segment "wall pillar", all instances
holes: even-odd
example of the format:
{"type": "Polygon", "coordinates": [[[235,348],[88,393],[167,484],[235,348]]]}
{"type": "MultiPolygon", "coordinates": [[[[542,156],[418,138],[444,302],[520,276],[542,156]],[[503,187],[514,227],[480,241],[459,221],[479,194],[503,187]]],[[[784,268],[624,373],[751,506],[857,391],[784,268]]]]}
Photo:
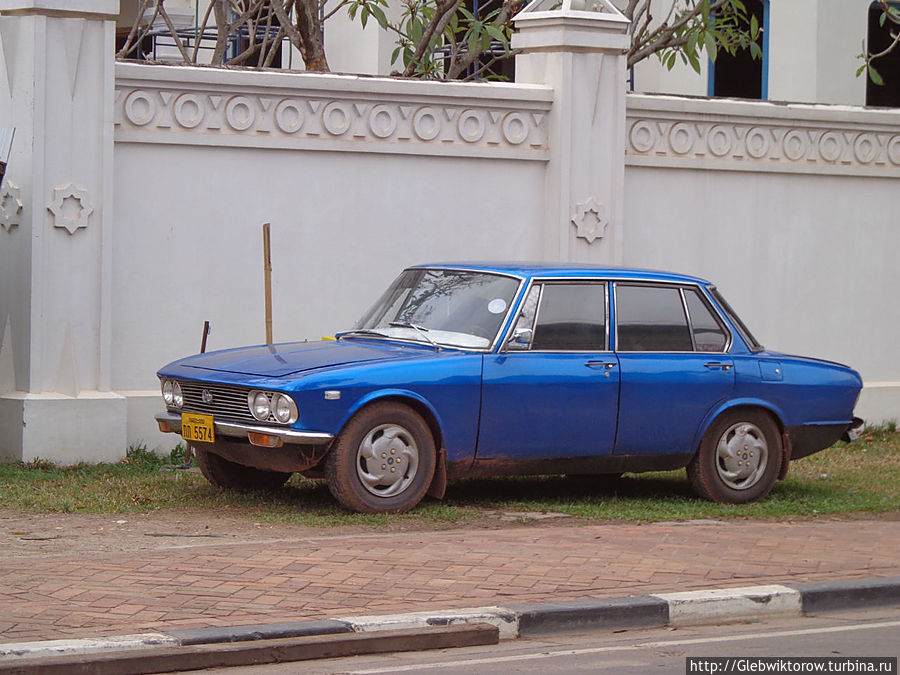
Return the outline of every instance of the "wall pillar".
{"type": "Polygon", "coordinates": [[[622,234],[624,178],[626,65],[625,53],[629,47],[628,20],[607,0],[535,0],[514,18],[518,31],[511,46],[522,51],[516,57],[516,80],[522,83],[545,84],[555,89],[548,141],[550,156],[546,178],[544,255],[548,260],[617,264],[622,260],[622,234]]]}
{"type": "Polygon", "coordinates": [[[121,458],[126,446],[125,399],[110,391],[110,291],[113,134],[114,60],[114,17],[118,12],[118,0],[0,0],[0,126],[16,127],[6,179],[0,197],[0,458],[29,460],[37,457],[72,462],[121,458]]]}

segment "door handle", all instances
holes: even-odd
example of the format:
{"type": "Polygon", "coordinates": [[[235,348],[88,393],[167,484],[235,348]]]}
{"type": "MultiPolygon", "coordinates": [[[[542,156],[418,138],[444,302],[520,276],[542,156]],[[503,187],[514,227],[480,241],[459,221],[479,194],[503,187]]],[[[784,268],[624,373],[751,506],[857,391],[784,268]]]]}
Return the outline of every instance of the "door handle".
{"type": "Polygon", "coordinates": [[[616,362],[596,361],[589,361],[585,363],[586,367],[595,368],[603,367],[607,370],[611,370],[617,365],[616,362]]]}
{"type": "Polygon", "coordinates": [[[733,368],[733,364],[716,362],[709,362],[704,364],[706,368],[711,369],[718,368],[726,372],[732,368],[733,368]]]}

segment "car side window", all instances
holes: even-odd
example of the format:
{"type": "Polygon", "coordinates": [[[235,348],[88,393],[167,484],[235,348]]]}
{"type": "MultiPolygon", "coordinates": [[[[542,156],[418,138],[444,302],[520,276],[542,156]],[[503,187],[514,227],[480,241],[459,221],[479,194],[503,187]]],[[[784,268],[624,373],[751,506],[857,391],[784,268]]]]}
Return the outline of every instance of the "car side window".
{"type": "Polygon", "coordinates": [[[615,348],[619,351],[631,351],[654,352],[668,351],[687,352],[693,351],[693,342],[679,288],[643,285],[616,284],[616,307],[617,343],[615,348]]]}
{"type": "Polygon", "coordinates": [[[728,341],[728,337],[720,322],[715,316],[696,289],[684,288],[684,295],[690,319],[696,351],[707,352],[724,352],[728,341]]]}
{"type": "Polygon", "coordinates": [[[532,350],[557,351],[586,351],[590,352],[605,351],[607,347],[606,314],[606,283],[545,283],[543,287],[537,313],[531,346],[532,350]]]}

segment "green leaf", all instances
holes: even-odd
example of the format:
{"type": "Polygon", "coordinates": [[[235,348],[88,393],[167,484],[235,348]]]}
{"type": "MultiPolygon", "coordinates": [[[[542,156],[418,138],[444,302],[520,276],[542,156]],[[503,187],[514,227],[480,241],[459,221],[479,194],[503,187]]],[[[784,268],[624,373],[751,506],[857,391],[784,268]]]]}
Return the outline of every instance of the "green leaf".
{"type": "Polygon", "coordinates": [[[882,77],[874,67],[870,64],[868,64],[868,73],[871,80],[875,85],[880,86],[884,86],[884,81],[882,77]]]}
{"type": "Polygon", "coordinates": [[[423,24],[417,19],[415,19],[410,21],[408,32],[409,39],[416,45],[419,43],[423,35],[424,29],[423,24]]]}
{"type": "Polygon", "coordinates": [[[750,21],[750,29],[749,33],[751,40],[755,41],[758,37],[760,28],[758,20],[756,16],[752,14],[750,21]]]}
{"type": "Polygon", "coordinates": [[[694,71],[699,74],[701,73],[701,67],[700,62],[696,54],[688,54],[687,56],[689,63],[694,71]]]}
{"type": "Polygon", "coordinates": [[[397,46],[394,50],[391,57],[391,64],[392,64],[396,63],[400,52],[402,48],[401,46],[397,46]]]}
{"type": "Polygon", "coordinates": [[[887,18],[887,14],[886,12],[882,12],[881,16],[879,18],[879,23],[880,27],[884,28],[887,18]]]}
{"type": "Polygon", "coordinates": [[[704,41],[705,47],[711,60],[715,63],[717,49],[717,45],[716,40],[712,33],[706,33],[704,36],[704,41]]]}
{"type": "Polygon", "coordinates": [[[377,21],[380,27],[383,29],[387,27],[387,20],[386,16],[384,12],[381,8],[376,5],[371,5],[371,12],[377,21]]]}
{"type": "Polygon", "coordinates": [[[368,6],[364,6],[360,15],[360,18],[362,26],[365,29],[370,12],[368,6]]]}
{"type": "Polygon", "coordinates": [[[493,39],[499,41],[506,46],[508,42],[507,38],[503,30],[502,30],[495,24],[489,24],[484,27],[488,33],[493,39]]]}
{"type": "Polygon", "coordinates": [[[685,47],[685,51],[691,53],[695,53],[698,48],[698,42],[700,35],[698,31],[692,31],[688,37],[688,41],[685,47]]]}
{"type": "Polygon", "coordinates": [[[668,57],[666,66],[669,71],[673,69],[677,61],[677,52],[672,52],[668,57]]]}

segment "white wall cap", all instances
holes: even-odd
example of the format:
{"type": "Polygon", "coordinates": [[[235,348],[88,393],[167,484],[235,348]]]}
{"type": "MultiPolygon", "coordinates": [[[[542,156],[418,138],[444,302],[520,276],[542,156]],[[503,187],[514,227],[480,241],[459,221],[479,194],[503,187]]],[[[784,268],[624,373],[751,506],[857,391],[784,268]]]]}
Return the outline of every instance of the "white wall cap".
{"type": "Polygon", "coordinates": [[[535,0],[523,9],[513,20],[519,30],[513,37],[512,47],[529,51],[550,50],[599,51],[626,51],[630,45],[630,39],[627,33],[630,22],[620,11],[607,0],[535,0]]]}
{"type": "Polygon", "coordinates": [[[892,131],[900,129],[900,116],[895,109],[885,109],[865,108],[846,105],[797,103],[664,95],[628,93],[626,99],[626,105],[630,117],[637,113],[671,115],[698,115],[706,119],[729,119],[742,118],[757,124],[764,120],[788,120],[795,124],[812,123],[833,125],[872,126],[883,126],[892,131]]]}
{"type": "Polygon", "coordinates": [[[533,0],[517,14],[516,19],[536,14],[546,14],[581,15],[614,20],[626,24],[631,23],[610,0],[533,0]]]}
{"type": "Polygon", "coordinates": [[[170,89],[175,82],[180,89],[185,85],[239,87],[244,93],[266,94],[272,91],[289,91],[296,95],[317,95],[326,97],[359,95],[369,100],[388,97],[395,101],[408,101],[418,103],[427,98],[468,98],[495,103],[510,102],[532,107],[544,108],[553,101],[552,87],[536,84],[492,82],[486,83],[442,82],[371,76],[346,75],[329,73],[264,71],[190,66],[167,66],[116,62],[116,86],[143,86],[156,84],[170,89]]]}
{"type": "Polygon", "coordinates": [[[585,12],[563,14],[556,12],[548,12],[515,19],[518,32],[513,35],[511,46],[515,49],[521,49],[527,51],[614,51],[622,54],[630,47],[630,40],[627,34],[627,22],[623,28],[617,24],[605,25],[603,21],[592,16],[584,17],[585,12]]]}
{"type": "Polygon", "coordinates": [[[6,14],[15,13],[59,14],[70,15],[104,15],[112,17],[119,14],[119,0],[0,0],[0,13],[6,14]]]}

